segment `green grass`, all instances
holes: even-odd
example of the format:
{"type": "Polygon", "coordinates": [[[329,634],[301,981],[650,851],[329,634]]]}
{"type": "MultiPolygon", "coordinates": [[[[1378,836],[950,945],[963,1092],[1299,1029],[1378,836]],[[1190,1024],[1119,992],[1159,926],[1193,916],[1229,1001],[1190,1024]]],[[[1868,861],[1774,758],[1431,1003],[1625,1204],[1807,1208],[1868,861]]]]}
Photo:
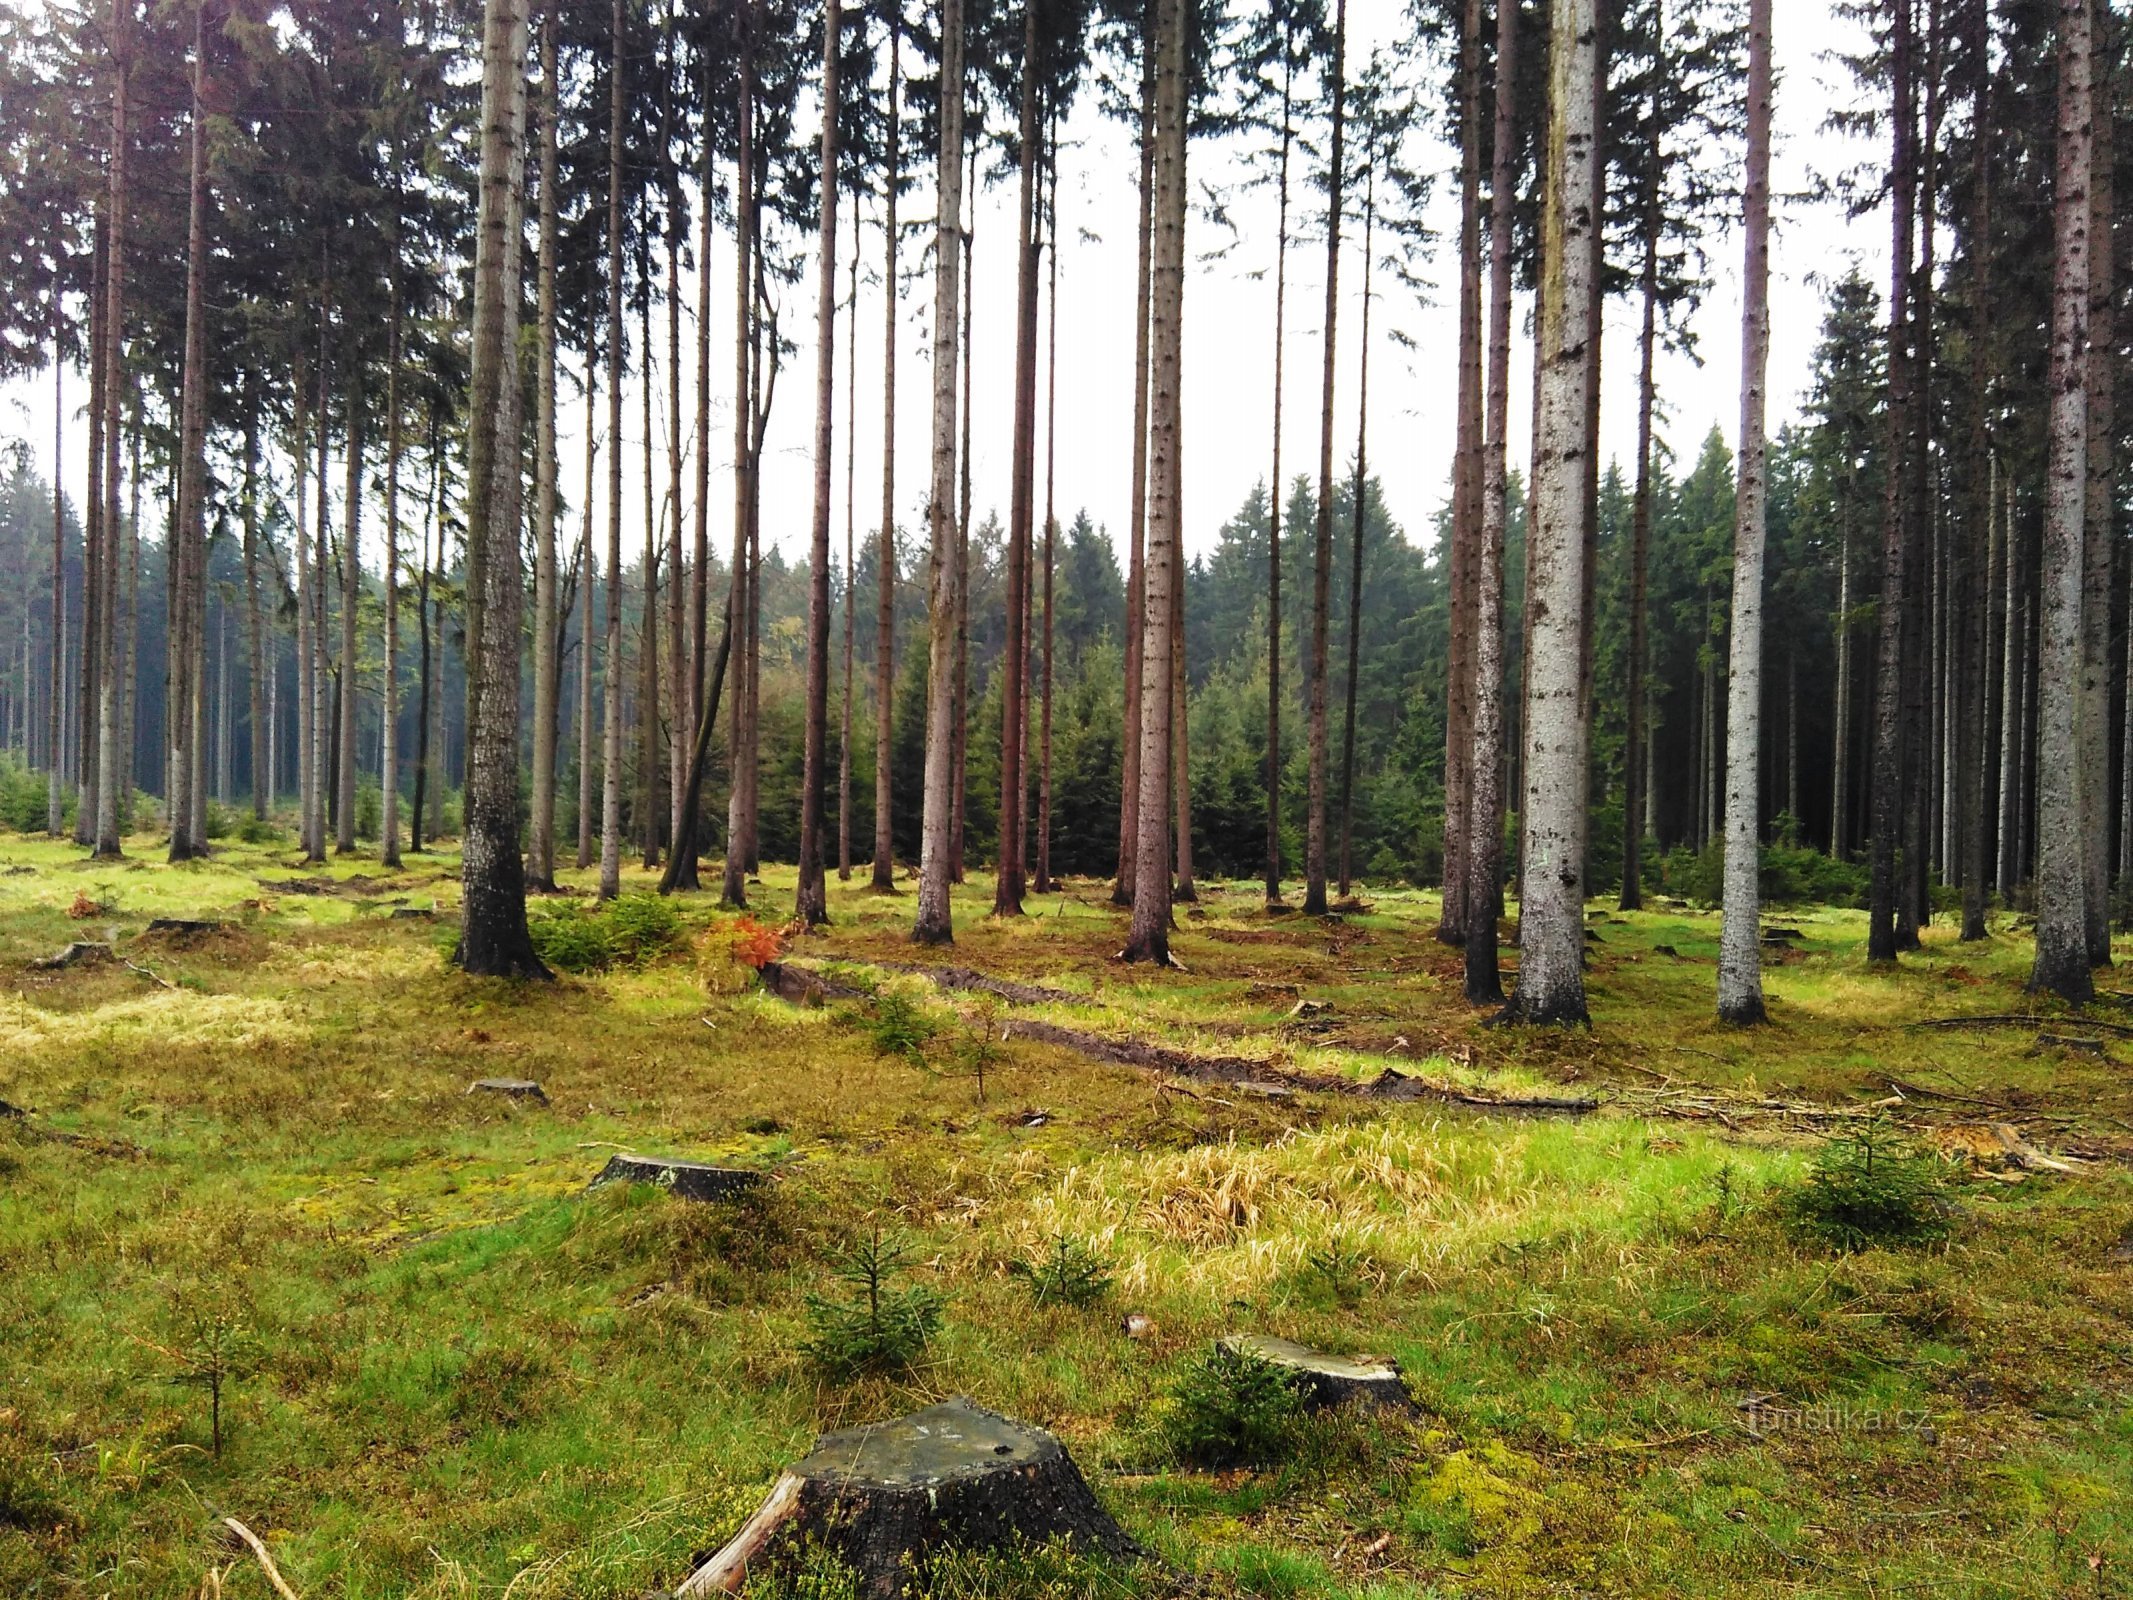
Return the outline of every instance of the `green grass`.
{"type": "MultiPolygon", "coordinates": [[[[35,1114],[0,1122],[0,1595],[188,1597],[235,1558],[217,1531],[225,1514],[258,1529],[304,1597],[630,1596],[678,1582],[816,1433],[961,1392],[1057,1430],[1132,1533],[1217,1591],[1269,1596],[2123,1594],[2133,1553],[2133,1409],[2124,1379],[2133,1272],[2105,1254],[2133,1218],[2125,1044],[2098,1059],[2036,1047],[2032,1031],[1941,1032],[1906,1026],[1938,1015],[2020,1012],[2025,944],[2008,929],[1971,951],[1937,929],[1898,973],[1867,972],[1857,913],[1788,911],[1806,947],[1768,972],[1775,1026],[1743,1035],[1710,1018],[1716,919],[1680,908],[1594,921],[1592,1036],[1487,1031],[1458,998],[1457,954],[1435,944],[1433,897],[1391,890],[1337,927],[1262,916],[1254,888],[1211,886],[1179,918],[1180,975],[1116,967],[1122,922],[1101,885],[1075,884],[1016,924],[987,920],[988,883],[959,891],[957,962],[1075,994],[1076,1004],[1019,1009],[899,977],[921,1037],[881,1052],[858,1004],[799,1009],[754,993],[708,900],[683,905],[677,948],[639,963],[523,988],[456,976],[442,959],[458,897],[450,855],[297,867],[291,847],[227,844],[206,864],[84,863],[72,847],[0,835],[0,1097],[35,1114]],[[2037,1143],[2094,1157],[2077,1173],[1992,1183],[1950,1161],[1958,1206],[1944,1245],[1841,1253],[1793,1239],[1780,1218],[1830,1123],[1772,1108],[1886,1100],[1890,1081],[1920,1087],[1895,1114],[1932,1147],[1962,1153],[1965,1123],[2013,1120],[2037,1143]],[[1173,1458],[1160,1420],[1184,1361],[1240,1326],[1399,1359],[1421,1408],[1413,1421],[1335,1419],[1263,1473],[1200,1473],[1173,1458]],[[986,1007],[1293,1069],[1365,1079],[1388,1067],[1495,1093],[1597,1093],[1592,1118],[1524,1119],[1323,1094],[1272,1102],[1205,1081],[1178,1084],[1010,1037],[987,1066],[983,1103],[964,1058],[986,1007]],[[809,1300],[876,1226],[910,1237],[909,1281],[942,1298],[942,1327],[910,1370],[833,1382],[806,1355],[809,1300]],[[584,1183],[617,1147],[774,1168],[768,1200],[730,1212],[584,1183]],[[1034,1301],[1023,1268],[1065,1237],[1101,1255],[1110,1290],[1088,1306],[1034,1301]],[[205,1310],[238,1331],[216,1457],[196,1348],[205,1310]],[[115,928],[124,965],[33,973],[29,959],[115,928]],[[477,1076],[538,1078],[551,1105],[528,1109],[463,1092],[477,1076]],[[229,926],[194,941],[143,937],[152,915],[206,916],[229,926]],[[1331,1004],[1322,1020],[1288,1016],[1299,995],[1331,1004]],[[1752,1394],[1781,1419],[1750,1432],[1752,1394]]],[[[831,882],[832,929],[792,942],[806,959],[909,963],[909,903],[831,882]]],[[[969,1566],[943,1592],[1117,1593],[1118,1580],[1036,1562],[1021,1577],[969,1566]]],[[[772,870],[757,915],[781,918],[792,879],[772,870]]],[[[228,1592],[263,1592],[246,1558],[228,1592]]]]}

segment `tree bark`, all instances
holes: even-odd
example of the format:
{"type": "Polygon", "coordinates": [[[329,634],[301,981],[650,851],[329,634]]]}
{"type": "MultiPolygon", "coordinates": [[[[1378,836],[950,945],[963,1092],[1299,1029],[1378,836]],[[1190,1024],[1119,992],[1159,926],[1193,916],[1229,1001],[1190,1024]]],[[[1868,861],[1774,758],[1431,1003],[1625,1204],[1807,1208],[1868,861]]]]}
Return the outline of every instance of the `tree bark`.
{"type": "Polygon", "coordinates": [[[596,485],[598,359],[592,335],[588,335],[585,365],[585,452],[579,564],[583,577],[580,615],[577,714],[578,770],[576,867],[581,871],[593,864],[595,799],[594,768],[596,718],[593,697],[594,622],[599,570],[594,534],[594,504],[596,485]]]}
{"type": "Polygon", "coordinates": [[[534,542],[535,577],[531,812],[527,867],[528,887],[543,892],[555,889],[555,807],[560,676],[556,645],[558,611],[556,533],[559,463],[557,455],[557,255],[559,243],[558,146],[559,97],[557,15],[559,0],[543,0],[540,39],[541,62],[538,268],[534,542]]]}
{"type": "Polygon", "coordinates": [[[360,551],[363,451],[363,399],[360,361],[350,360],[346,403],[344,469],[344,528],[341,553],[340,669],[338,695],[336,853],[347,854],[355,850],[358,696],[358,619],[361,582],[360,551]]]}
{"type": "Polygon", "coordinates": [[[622,181],[624,112],[623,65],[624,39],[624,0],[611,0],[610,117],[608,149],[606,325],[608,341],[607,586],[602,670],[603,680],[602,819],[598,896],[602,901],[617,897],[620,891],[622,719],[625,673],[621,617],[622,415],[623,312],[622,307],[622,181]]]}
{"type": "Polygon", "coordinates": [[[1046,155],[1050,178],[1048,213],[1051,244],[1048,263],[1046,371],[1047,375],[1042,613],[1041,718],[1036,838],[1036,891],[1047,895],[1057,889],[1050,868],[1052,782],[1054,655],[1054,585],[1057,524],[1055,494],[1057,396],[1058,186],[1056,108],[1052,110],[1046,140],[1046,155]]]}
{"type": "Polygon", "coordinates": [[[1717,1004],[1720,1019],[1737,1025],[1767,1021],[1760,972],[1760,725],[1762,694],[1762,617],[1766,495],[1765,388],[1769,341],[1769,211],[1771,96],[1771,0],[1749,0],[1746,165],[1744,180],[1744,236],[1741,429],[1737,476],[1728,708],[1724,894],[1717,1004]]]}
{"type": "MultiPolygon", "coordinates": [[[[1457,945],[1466,938],[1466,852],[1469,840],[1468,807],[1471,798],[1472,646],[1473,548],[1479,536],[1477,462],[1482,424],[1481,279],[1479,195],[1481,160],[1481,0],[1466,0],[1462,17],[1460,51],[1461,121],[1459,331],[1450,551],[1448,565],[1448,649],[1441,914],[1436,934],[1440,942],[1457,945]]],[[[1344,773],[1341,889],[1347,893],[1347,780],[1344,773]]]]}
{"type": "Polygon", "coordinates": [[[1529,755],[1523,773],[1520,971],[1508,1017],[1528,1023],[1585,1024],[1588,1020],[1583,978],[1583,815],[1586,802],[1584,673],[1586,457],[1593,448],[1587,390],[1591,378],[1592,276],[1598,269],[1599,176],[1595,162],[1597,24],[1591,0],[1556,0],[1552,13],[1538,342],[1542,367],[1537,429],[1536,517],[1527,552],[1531,620],[1524,721],[1529,755]]]}
{"type": "Polygon", "coordinates": [[[243,506],[243,559],[246,594],[246,637],[249,749],[252,815],[256,821],[266,821],[273,779],[271,723],[265,703],[268,670],[258,560],[258,465],[260,456],[258,374],[248,370],[245,379],[246,417],[243,506]]]}
{"type": "Polygon", "coordinates": [[[814,434],[813,511],[807,643],[805,723],[796,917],[808,927],[828,922],[822,834],[826,779],[830,611],[830,552],[836,332],[836,214],[838,190],[842,0],[826,0],[824,16],[823,117],[820,143],[817,320],[818,361],[814,434]]]}
{"type": "Polygon", "coordinates": [[[1309,758],[1305,914],[1321,916],[1327,912],[1326,876],[1328,608],[1332,550],[1335,373],[1336,369],[1340,216],[1344,182],[1346,0],[1337,0],[1332,64],[1332,125],[1328,168],[1327,255],[1323,343],[1318,500],[1315,520],[1308,743],[1309,758]]]}
{"type": "Polygon", "coordinates": [[[1176,647],[1172,586],[1180,579],[1180,475],[1174,471],[1180,439],[1181,324],[1187,199],[1186,155],[1185,0],[1154,0],[1154,179],[1151,259],[1147,542],[1144,577],[1140,789],[1133,911],[1124,960],[1170,965],[1171,861],[1172,650],[1176,647]]]}
{"type": "Polygon", "coordinates": [[[2117,425],[2114,382],[2118,363],[2116,304],[2113,63],[2115,18],[2108,4],[2098,4],[2092,19],[2091,57],[2092,149],[2089,236],[2089,324],[2086,354],[2087,422],[2082,634],[2078,752],[2084,867],[2086,948],[2091,967],[2112,965],[2109,907],[2111,837],[2109,787],[2112,572],[2115,533],[2117,425]]]}
{"type": "Polygon", "coordinates": [[[1266,814],[1265,901],[1270,908],[1281,903],[1281,793],[1283,773],[1281,742],[1281,664],[1284,651],[1281,620],[1281,576],[1285,497],[1281,460],[1285,344],[1286,260],[1289,232],[1289,171],[1293,137],[1295,50],[1293,14],[1285,14],[1283,28],[1283,78],[1279,154],[1273,385],[1273,441],[1268,493],[1268,560],[1266,814]]]}
{"type": "Polygon", "coordinates": [[[900,177],[900,50],[901,16],[899,7],[890,17],[890,79],[887,115],[884,244],[885,301],[884,321],[882,509],[877,552],[877,605],[875,651],[875,769],[874,840],[871,887],[882,892],[894,891],[893,800],[893,752],[895,589],[897,566],[894,524],[894,494],[898,231],[897,206],[900,177]]]}
{"type": "Polygon", "coordinates": [[[2086,387],[2089,341],[2092,126],[2090,0],[2058,0],[2058,94],[2054,197],[2054,270],[2047,492],[2040,575],[2040,650],[2036,765],[2038,858],[2035,956],[2028,987],[2079,1004],[2093,997],[2087,934],[2083,816],[2079,786],[2080,678],[2082,666],[2083,554],[2088,458],[2086,387]]]}
{"type": "Polygon", "coordinates": [[[1481,538],[1477,548],[1475,581],[1473,754],[1469,764],[1470,779],[1467,916],[1463,986],[1470,1005],[1502,1002],[1497,929],[1502,907],[1503,787],[1506,756],[1503,717],[1503,551],[1507,510],[1507,438],[1512,306],[1518,6],[1499,5],[1490,208],[1490,319],[1482,466],[1481,538]]]}
{"type": "MultiPolygon", "coordinates": [[[[1375,209],[1376,150],[1374,133],[1367,147],[1361,326],[1358,357],[1359,399],[1356,460],[1351,499],[1351,560],[1341,779],[1341,824],[1338,873],[1338,892],[1344,900],[1350,895],[1356,722],[1363,595],[1369,348],[1375,209]]],[[[1465,834],[1468,791],[1468,752],[1463,747],[1460,760],[1461,793],[1458,832],[1465,834]]],[[[1458,854],[1460,923],[1463,943],[1465,843],[1463,839],[1458,854]]],[[[1478,0],[1470,0],[1469,15],[1475,22],[1474,52],[1478,55],[1478,0]]],[[[1467,733],[1471,732],[1471,695],[1463,692],[1467,733]]],[[[1449,886],[1453,869],[1448,851],[1446,871],[1449,886]]],[[[1447,810],[1447,843],[1453,834],[1447,810]]],[[[1471,470],[1471,460],[1462,463],[1460,471],[1471,470]]],[[[1478,68],[1473,86],[1478,97],[1478,68]]]]}
{"type": "MultiPolygon", "coordinates": [[[[402,863],[399,841],[398,687],[397,658],[399,646],[398,589],[399,486],[402,437],[399,382],[402,351],[402,316],[399,285],[395,274],[389,316],[388,347],[384,597],[381,730],[381,863],[397,869],[402,863]]],[[[536,651],[545,634],[536,627],[536,651]]]]}
{"type": "Polygon", "coordinates": [[[513,355],[517,348],[527,28],[524,0],[485,0],[481,162],[470,380],[467,521],[468,756],[463,857],[463,914],[456,963],[471,974],[547,978],[528,936],[518,822],[519,673],[522,595],[520,429],[521,405],[513,355]]]}
{"type": "Polygon", "coordinates": [[[955,557],[955,621],[950,858],[951,882],[960,883],[965,879],[968,708],[969,702],[969,558],[972,515],[972,401],[974,294],[973,249],[977,199],[975,140],[965,140],[967,211],[962,237],[962,315],[959,492],[955,557]]]}
{"type": "Polygon", "coordinates": [[[1150,351],[1154,228],[1156,48],[1154,34],[1155,2],[1145,0],[1142,13],[1135,350],[1125,639],[1122,774],[1119,865],[1112,904],[1128,908],[1135,903],[1139,854],[1143,691],[1150,351]]]}
{"type": "Polygon", "coordinates": [[[753,225],[758,201],[755,189],[754,0],[745,0],[734,12],[739,67],[736,118],[738,141],[735,178],[736,285],[735,304],[734,470],[735,488],[733,553],[730,582],[737,598],[730,600],[731,630],[742,647],[736,672],[729,732],[730,768],[726,845],[722,870],[721,904],[736,908],[746,906],[748,766],[752,759],[748,727],[749,675],[752,656],[752,571],[749,557],[754,495],[751,480],[754,452],[757,311],[755,307],[757,259],[753,243],[753,225]]]}
{"type": "MultiPolygon", "coordinates": [[[[856,362],[861,254],[859,195],[855,182],[852,194],[853,225],[852,250],[848,265],[849,336],[846,341],[846,533],[842,655],[842,690],[838,788],[838,877],[841,883],[851,878],[853,777],[852,747],[855,650],[858,594],[856,560],[856,362]]],[[[697,678],[701,683],[702,665],[699,659],[697,678]]]]}
{"type": "MultiPolygon", "coordinates": [[[[1637,462],[1632,515],[1629,636],[1626,706],[1624,865],[1618,905],[1624,911],[1642,909],[1642,811],[1647,719],[1649,568],[1653,492],[1652,466],[1659,255],[1662,223],[1659,166],[1661,150],[1648,151],[1643,200],[1641,291],[1642,312],[1639,351],[1637,462]]],[[[1664,65],[1664,14],[1655,8],[1654,23],[1655,53],[1664,65]]]]}
{"type": "Polygon", "coordinates": [[[919,899],[912,937],[921,944],[952,943],[951,884],[951,834],[954,776],[952,769],[958,581],[954,504],[957,458],[957,319],[962,254],[956,237],[962,209],[964,76],[964,0],[942,0],[940,89],[936,181],[930,497],[929,502],[929,663],[919,899]]]}
{"type": "MultiPolygon", "coordinates": [[[[1961,939],[1968,943],[1986,939],[1987,844],[1991,775],[1987,749],[1992,583],[1998,553],[1995,517],[1997,461],[1992,452],[1986,401],[1991,364],[1991,139],[1973,137],[1971,286],[1969,313],[1969,436],[1960,603],[1964,643],[1959,680],[1965,693],[1956,762],[1963,891],[1961,939]]],[[[1991,0],[1976,0],[1972,7],[1973,127],[1979,131],[1991,129],[1991,0]]]]}

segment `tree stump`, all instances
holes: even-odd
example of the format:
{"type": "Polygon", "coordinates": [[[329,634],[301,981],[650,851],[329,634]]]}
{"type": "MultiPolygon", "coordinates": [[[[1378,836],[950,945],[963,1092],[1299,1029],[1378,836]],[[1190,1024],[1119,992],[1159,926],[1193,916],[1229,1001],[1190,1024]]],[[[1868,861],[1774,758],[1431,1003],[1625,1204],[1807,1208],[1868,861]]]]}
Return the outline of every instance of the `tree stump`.
{"type": "Polygon", "coordinates": [[[1060,1539],[1082,1553],[1133,1561],[1144,1554],[1104,1510],[1057,1438],[957,1397],[896,1420],[822,1435],[809,1455],[783,1473],[760,1508],[726,1546],[691,1575],[676,1592],[676,1600],[740,1592],[751,1570],[811,1540],[850,1565],[867,1600],[893,1600],[936,1549],[985,1549],[1060,1539]]]}
{"type": "Polygon", "coordinates": [[[53,955],[34,959],[28,963],[30,969],[44,971],[68,969],[82,963],[105,964],[116,960],[115,954],[110,944],[90,941],[74,941],[53,955]]]}
{"type": "Polygon", "coordinates": [[[703,1202],[722,1202],[735,1200],[758,1186],[765,1176],[759,1171],[721,1167],[693,1161],[663,1159],[625,1153],[613,1156],[587,1187],[593,1188],[617,1181],[655,1184],[680,1198],[703,1202]]]}
{"type": "Polygon", "coordinates": [[[1283,1338],[1253,1334],[1233,1334],[1220,1341],[1222,1347],[1237,1355],[1254,1358],[1281,1369],[1294,1379],[1308,1409],[1326,1409],[1352,1403],[1402,1410],[1414,1409],[1395,1362],[1388,1358],[1336,1356],[1283,1338]]]}
{"type": "Polygon", "coordinates": [[[198,936],[218,931],[224,926],[220,921],[175,917],[155,917],[147,925],[144,933],[180,937],[198,936]]]}
{"type": "Polygon", "coordinates": [[[531,1080],[508,1078],[485,1078],[473,1081],[465,1092],[469,1095],[478,1093],[491,1094],[513,1100],[524,1100],[546,1105],[549,1101],[541,1084],[531,1080]]]}

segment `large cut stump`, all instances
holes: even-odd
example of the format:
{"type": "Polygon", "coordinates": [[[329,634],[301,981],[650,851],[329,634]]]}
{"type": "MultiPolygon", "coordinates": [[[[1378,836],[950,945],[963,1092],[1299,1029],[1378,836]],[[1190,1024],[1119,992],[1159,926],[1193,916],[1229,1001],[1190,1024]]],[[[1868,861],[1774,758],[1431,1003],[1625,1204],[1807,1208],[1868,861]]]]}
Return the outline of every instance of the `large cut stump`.
{"type": "Polygon", "coordinates": [[[676,1600],[740,1592],[751,1570],[810,1541],[836,1554],[856,1572],[861,1593],[871,1600],[892,1600],[921,1568],[926,1555],[943,1548],[982,1549],[1061,1539],[1082,1553],[1132,1561],[1144,1554],[1101,1507],[1062,1444],[1053,1436],[957,1397],[896,1420],[822,1435],[809,1455],[786,1471],[742,1530],[677,1590],[676,1600]]]}
{"type": "Polygon", "coordinates": [[[680,1198],[706,1202],[735,1201],[764,1181],[762,1171],[728,1168],[693,1161],[664,1159],[626,1153],[613,1156],[587,1187],[597,1187],[614,1182],[652,1183],[680,1198]]]}
{"type": "Polygon", "coordinates": [[[1232,1334],[1219,1342],[1233,1354],[1263,1361],[1285,1372],[1295,1383],[1307,1406],[1317,1410],[1352,1403],[1406,1410],[1413,1408],[1395,1361],[1377,1357],[1345,1357],[1324,1352],[1290,1340],[1259,1334],[1232,1334]]]}

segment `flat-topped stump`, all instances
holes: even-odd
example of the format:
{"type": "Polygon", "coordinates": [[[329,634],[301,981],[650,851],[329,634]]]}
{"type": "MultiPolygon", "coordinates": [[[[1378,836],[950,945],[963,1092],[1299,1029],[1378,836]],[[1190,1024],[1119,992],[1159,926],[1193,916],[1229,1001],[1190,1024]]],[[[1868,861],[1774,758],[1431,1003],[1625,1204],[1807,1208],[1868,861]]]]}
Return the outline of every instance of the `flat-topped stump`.
{"type": "Polygon", "coordinates": [[[1219,1341],[1223,1348],[1236,1355],[1254,1358],[1279,1368],[1294,1379],[1307,1407],[1320,1409],[1355,1403],[1408,1410],[1413,1406],[1394,1360],[1372,1356],[1349,1357],[1334,1355],[1284,1338],[1255,1334],[1232,1334],[1219,1341]]]}
{"type": "Polygon", "coordinates": [[[783,1473],[749,1523],[677,1590],[677,1600],[740,1592],[750,1572],[811,1542],[830,1550],[852,1568],[868,1600],[891,1600],[920,1571],[928,1554],[941,1549],[989,1549],[1059,1540],[1083,1553],[1133,1561],[1144,1554],[1101,1507],[1062,1444],[1054,1436],[958,1397],[891,1421],[821,1435],[810,1454],[783,1473]]]}
{"type": "Polygon", "coordinates": [[[614,1155],[587,1187],[594,1188],[614,1182],[651,1183],[680,1198],[704,1202],[726,1202],[738,1199],[762,1183],[764,1175],[760,1171],[723,1167],[699,1162],[652,1157],[626,1153],[614,1155]]]}
{"type": "Polygon", "coordinates": [[[512,1100],[548,1104],[548,1099],[542,1086],[537,1081],[514,1078],[482,1078],[472,1082],[465,1091],[466,1095],[482,1094],[493,1095],[512,1100]]]}

